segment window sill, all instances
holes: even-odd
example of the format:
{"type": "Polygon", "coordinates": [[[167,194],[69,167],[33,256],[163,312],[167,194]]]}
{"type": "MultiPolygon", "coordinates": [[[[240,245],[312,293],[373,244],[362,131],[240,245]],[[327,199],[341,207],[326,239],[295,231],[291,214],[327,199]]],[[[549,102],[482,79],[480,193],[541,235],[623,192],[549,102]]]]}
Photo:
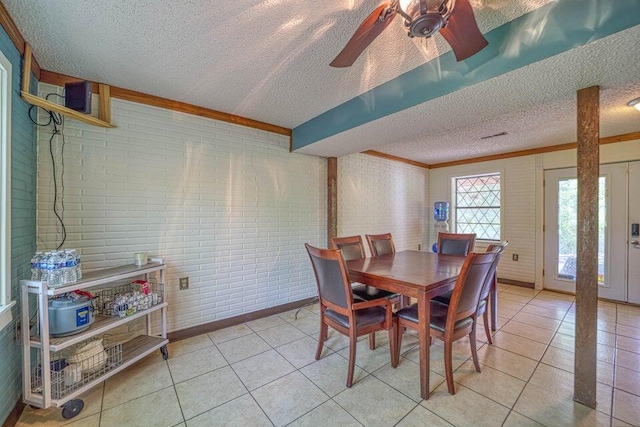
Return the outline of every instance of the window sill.
{"type": "Polygon", "coordinates": [[[4,329],[7,325],[11,323],[12,319],[12,315],[11,311],[12,307],[17,303],[14,301],[12,301],[7,304],[8,305],[0,306],[0,330],[4,329]]]}

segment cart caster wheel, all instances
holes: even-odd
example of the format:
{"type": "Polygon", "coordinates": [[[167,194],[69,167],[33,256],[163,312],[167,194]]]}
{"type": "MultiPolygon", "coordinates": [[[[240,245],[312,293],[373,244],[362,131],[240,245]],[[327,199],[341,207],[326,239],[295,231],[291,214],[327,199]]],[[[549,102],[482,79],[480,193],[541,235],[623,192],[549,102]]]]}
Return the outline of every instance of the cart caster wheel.
{"type": "Polygon", "coordinates": [[[166,345],[160,348],[161,353],[164,360],[168,360],[169,356],[168,350],[166,345]]]}
{"type": "Polygon", "coordinates": [[[84,406],[83,400],[75,399],[76,400],[71,400],[62,406],[62,417],[65,419],[70,419],[78,415],[82,410],[84,406]]]}

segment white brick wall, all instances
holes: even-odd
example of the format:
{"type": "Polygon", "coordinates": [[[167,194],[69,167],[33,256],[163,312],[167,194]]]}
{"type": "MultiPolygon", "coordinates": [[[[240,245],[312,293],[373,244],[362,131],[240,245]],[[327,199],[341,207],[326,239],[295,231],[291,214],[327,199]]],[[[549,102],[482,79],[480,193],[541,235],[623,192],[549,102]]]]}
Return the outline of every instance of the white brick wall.
{"type": "MultiPolygon", "coordinates": [[[[502,239],[510,242],[498,268],[498,276],[508,279],[534,283],[535,279],[536,233],[536,181],[535,156],[528,156],[509,159],[463,165],[446,168],[430,169],[430,194],[429,213],[431,244],[436,241],[433,231],[433,221],[432,208],[435,201],[452,201],[451,177],[500,172],[503,182],[501,203],[503,207],[501,227],[502,239]],[[511,261],[514,253],[519,254],[519,261],[511,261]]],[[[475,247],[475,251],[485,251],[487,243],[478,242],[475,247]]],[[[450,217],[455,214],[452,211],[450,217]]]]}
{"type": "Polygon", "coordinates": [[[362,235],[369,234],[392,233],[397,250],[418,249],[418,245],[426,243],[429,208],[426,203],[428,199],[428,180],[429,170],[397,162],[363,154],[356,154],[338,159],[338,236],[362,235]]]}
{"type": "MultiPolygon", "coordinates": [[[[114,99],[112,103],[112,116],[117,128],[106,130],[71,120],[65,122],[64,218],[68,234],[64,248],[79,248],[85,270],[95,269],[133,262],[133,253],[140,251],[165,257],[168,267],[169,330],[177,330],[309,297],[316,294],[316,285],[303,244],[325,245],[326,236],[326,160],[318,157],[288,153],[288,137],[199,117],[114,99]],[[190,290],[178,291],[178,277],[190,278],[190,290]]],[[[53,193],[51,160],[48,153],[51,127],[40,128],[38,140],[38,174],[37,221],[39,250],[55,248],[62,236],[52,211],[53,193]]],[[[51,85],[40,85],[40,96],[61,89],[51,85]]],[[[57,154],[61,149],[61,138],[57,138],[53,147],[57,154]]]]}
{"type": "MultiPolygon", "coordinates": [[[[132,262],[132,253],[142,251],[166,257],[168,266],[169,329],[177,330],[316,295],[315,283],[303,243],[326,246],[326,159],[289,153],[287,137],[230,124],[114,99],[112,113],[117,129],[105,130],[68,119],[65,124],[64,218],[68,234],[64,247],[80,249],[86,270],[132,262]],[[190,290],[177,291],[178,277],[190,277],[190,290]]],[[[541,206],[537,205],[536,156],[531,156],[431,170],[357,153],[338,160],[338,235],[392,232],[398,250],[416,249],[418,244],[430,246],[434,241],[432,211],[434,201],[451,199],[450,177],[501,171],[504,182],[503,238],[511,243],[499,267],[500,277],[534,283],[535,279],[536,238],[541,206]],[[511,261],[512,253],[519,253],[519,262],[511,261]]],[[[38,151],[37,237],[39,250],[53,249],[62,238],[52,211],[53,191],[49,141],[51,127],[39,128],[38,151]]],[[[603,155],[622,160],[639,151],[637,142],[602,146],[603,155]]],[[[566,155],[547,153],[537,167],[558,167],[566,155]]],[[[62,146],[62,138],[55,138],[53,147],[58,159],[62,146]]],[[[41,84],[41,96],[61,89],[41,84]]],[[[484,250],[486,245],[479,243],[476,250],[484,250]]]]}

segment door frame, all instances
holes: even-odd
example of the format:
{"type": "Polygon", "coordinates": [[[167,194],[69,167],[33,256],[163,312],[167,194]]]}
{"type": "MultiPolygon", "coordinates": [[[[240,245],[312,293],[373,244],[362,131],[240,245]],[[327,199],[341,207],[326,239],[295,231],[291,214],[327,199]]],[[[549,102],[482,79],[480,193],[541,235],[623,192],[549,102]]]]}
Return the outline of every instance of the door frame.
{"type": "MultiPolygon", "coordinates": [[[[629,161],[600,164],[600,176],[607,177],[607,191],[606,198],[607,214],[607,227],[605,231],[605,251],[604,270],[606,286],[599,286],[598,295],[603,298],[621,301],[628,301],[628,266],[627,235],[629,196],[628,180],[629,176],[629,161]]],[[[549,226],[546,215],[549,207],[546,202],[548,191],[554,191],[545,180],[548,174],[555,175],[551,177],[553,184],[564,178],[576,178],[576,167],[546,169],[542,171],[543,187],[542,198],[543,202],[542,215],[542,220],[545,225],[541,240],[542,252],[541,265],[545,275],[541,277],[541,288],[545,288],[546,279],[555,274],[557,267],[557,259],[553,264],[553,271],[547,266],[547,251],[549,231],[550,226],[556,225],[554,220],[549,226]]],[[[573,292],[569,289],[565,289],[549,287],[546,289],[573,292]]],[[[557,247],[557,238],[552,241],[557,247]]]]}

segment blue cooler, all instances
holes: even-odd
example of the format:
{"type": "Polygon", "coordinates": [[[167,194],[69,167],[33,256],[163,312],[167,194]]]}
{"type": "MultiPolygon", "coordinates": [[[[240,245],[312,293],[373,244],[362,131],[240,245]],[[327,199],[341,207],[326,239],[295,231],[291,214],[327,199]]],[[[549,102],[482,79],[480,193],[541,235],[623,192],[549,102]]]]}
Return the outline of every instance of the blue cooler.
{"type": "Polygon", "coordinates": [[[91,299],[84,295],[76,299],[70,296],[65,296],[52,299],[48,302],[49,320],[49,329],[51,337],[59,337],[71,335],[84,331],[94,322],[95,318],[91,299]]]}

